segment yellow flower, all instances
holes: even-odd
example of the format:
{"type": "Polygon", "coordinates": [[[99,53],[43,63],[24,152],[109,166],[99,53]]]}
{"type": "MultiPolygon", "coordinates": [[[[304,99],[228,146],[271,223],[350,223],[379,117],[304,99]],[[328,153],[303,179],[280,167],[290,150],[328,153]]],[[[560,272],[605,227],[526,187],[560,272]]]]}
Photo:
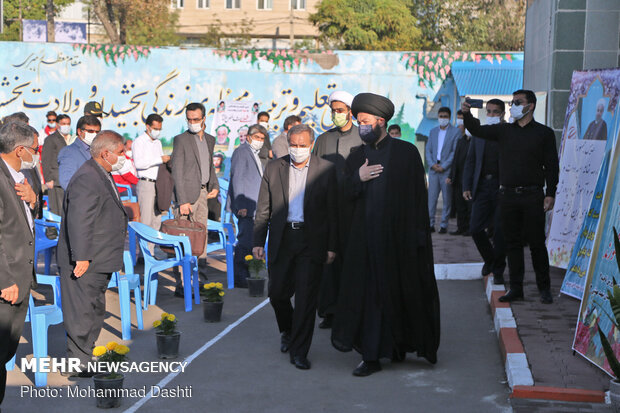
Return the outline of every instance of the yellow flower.
{"type": "Polygon", "coordinates": [[[207,290],[211,288],[210,284],[204,284],[203,287],[206,291],[207,290]]]}
{"type": "Polygon", "coordinates": [[[153,327],[157,328],[158,327],[161,325],[161,321],[159,320],[157,320],[153,322],[153,327]]]}
{"type": "Polygon", "coordinates": [[[250,261],[254,258],[253,257],[252,255],[246,255],[244,259],[246,260],[244,261],[250,261]]]}
{"type": "Polygon", "coordinates": [[[174,322],[176,318],[173,314],[169,314],[167,318],[169,321],[174,322]]]}
{"type": "Polygon", "coordinates": [[[216,287],[220,289],[224,288],[223,287],[223,284],[219,282],[215,284],[216,287]]]}
{"type": "Polygon", "coordinates": [[[107,350],[113,351],[118,344],[118,343],[111,341],[112,342],[108,342],[105,347],[107,348],[107,350]]]}
{"type": "Polygon", "coordinates": [[[224,293],[226,292],[223,291],[219,292],[219,296],[223,296],[222,297],[226,294],[224,293]]]}
{"type": "Polygon", "coordinates": [[[96,346],[93,350],[93,354],[95,357],[99,357],[103,355],[107,352],[107,350],[105,346],[96,346]]]}
{"type": "Polygon", "coordinates": [[[169,313],[164,312],[161,314],[161,318],[162,320],[166,318],[167,318],[168,314],[169,313]]]}
{"type": "Polygon", "coordinates": [[[117,354],[121,355],[125,355],[129,353],[130,350],[129,347],[128,347],[124,345],[118,345],[114,350],[117,354]]]}

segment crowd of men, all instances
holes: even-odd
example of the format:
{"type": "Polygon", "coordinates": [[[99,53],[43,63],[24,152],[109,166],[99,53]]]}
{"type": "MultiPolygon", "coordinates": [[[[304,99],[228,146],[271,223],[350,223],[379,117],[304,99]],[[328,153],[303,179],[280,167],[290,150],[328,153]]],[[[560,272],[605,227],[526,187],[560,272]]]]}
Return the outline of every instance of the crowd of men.
{"type": "MultiPolygon", "coordinates": [[[[485,127],[471,115],[469,100],[465,100],[453,127],[449,107],[438,111],[439,126],[431,130],[425,151],[428,179],[417,147],[400,139],[401,127],[387,124],[394,114],[394,103],[382,96],[364,92],[355,96],[341,90],[330,94],[329,101],[334,128],[319,136],[296,115],[285,118],[282,133],[270,142],[268,113],[262,111],[231,158],[228,197],[218,200],[221,159],[214,151],[215,138],[205,132],[205,106],[191,102],[185,109],[187,129],[173,138],[173,156],[165,155],[160,141],[164,120],[158,113],[147,116],[144,132],[131,143],[112,130],[102,130],[103,109],[98,102],[88,102],[72,136],[70,116],[48,111],[46,128],[38,132],[22,112],[7,116],[0,128],[1,172],[0,235],[0,403],[6,377],[4,365],[15,353],[24,322],[30,289],[34,284],[34,219],[41,217],[43,192],[47,191],[49,211],[61,217],[57,260],[60,276],[68,356],[79,358],[85,366],[104,323],[106,287],[113,271],[120,271],[129,216],[118,191],[126,184],[137,192],[140,221],[159,231],[162,213],[173,204],[175,217],[187,216],[205,224],[217,201],[223,201],[237,219],[237,242],[234,253],[235,287],[247,287],[246,255],[268,260],[269,295],[280,333],[280,351],[290,353],[290,362],[300,369],[310,369],[309,353],[317,311],[322,320],[318,327],[332,329],[332,346],[341,351],[357,350],[363,359],[352,374],[364,377],[381,370],[380,358],[401,362],[409,351],[435,364],[440,335],[439,298],[434,273],[432,243],[439,193],[444,201],[438,233],[446,233],[453,205],[456,211],[457,229],[450,234],[471,236],[484,260],[483,275],[492,274],[496,283],[503,283],[507,255],[511,289],[500,301],[523,299],[523,245],[529,244],[542,302],[552,303],[544,229],[545,211],[552,209],[558,177],[558,160],[553,131],[532,119],[537,97],[530,90],[515,91],[510,111],[513,122],[505,122],[505,103],[495,98],[487,102],[485,127]]],[[[206,247],[198,258],[202,282],[206,279],[206,247]]],[[[182,280],[177,271],[175,295],[183,297],[182,280]]]]}

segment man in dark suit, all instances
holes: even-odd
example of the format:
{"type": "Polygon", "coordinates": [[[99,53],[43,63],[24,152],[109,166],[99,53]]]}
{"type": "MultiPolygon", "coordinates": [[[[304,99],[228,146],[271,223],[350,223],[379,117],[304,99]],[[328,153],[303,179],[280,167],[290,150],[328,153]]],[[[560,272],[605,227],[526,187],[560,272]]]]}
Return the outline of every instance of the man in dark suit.
{"type": "MultiPolygon", "coordinates": [[[[186,108],[186,116],[189,129],[173,138],[172,173],[175,184],[175,191],[177,206],[176,215],[187,216],[192,214],[194,220],[207,226],[208,214],[208,200],[217,197],[219,190],[219,185],[212,158],[214,152],[215,138],[205,132],[205,107],[200,103],[190,103],[186,108]]],[[[206,280],[206,244],[205,250],[199,257],[198,265],[201,279],[206,280]]],[[[175,296],[183,297],[182,278],[175,273],[176,283],[175,296]]]]}
{"type": "MultiPolygon", "coordinates": [[[[127,216],[110,172],[121,169],[125,160],[123,138],[115,132],[107,130],[99,133],[90,146],[92,158],[84,163],[73,176],[66,190],[63,208],[64,215],[60,233],[58,249],[58,263],[60,269],[64,324],[67,334],[67,357],[77,357],[84,366],[91,360],[92,350],[103,326],[105,315],[105,293],[112,273],[122,268],[124,246],[127,228],[127,216]]],[[[94,373],[81,370],[80,377],[89,376],[94,373]]]]}
{"type": "Polygon", "coordinates": [[[77,138],[73,143],[60,150],[57,158],[59,166],[59,181],[62,188],[66,191],[68,185],[72,177],[82,164],[91,159],[91,154],[89,148],[96,136],[101,130],[101,124],[98,118],[92,115],[85,115],[78,120],[76,128],[77,138]]]}
{"type": "Polygon", "coordinates": [[[237,225],[238,231],[234,254],[234,278],[236,287],[247,288],[248,269],[244,257],[252,252],[252,248],[254,219],[263,170],[262,162],[259,156],[265,140],[268,136],[268,132],[263,126],[256,124],[249,127],[246,142],[240,145],[233,153],[231,160],[230,183],[227,201],[227,210],[231,211],[238,218],[237,225]]]}
{"type": "Polygon", "coordinates": [[[24,176],[19,171],[23,162],[32,162],[38,143],[34,133],[29,126],[15,122],[9,122],[0,127],[0,200],[0,374],[0,404],[4,397],[6,382],[6,372],[5,365],[15,354],[23,327],[28,305],[30,290],[34,282],[34,255],[33,212],[36,208],[36,196],[24,176]]]}
{"type": "Polygon", "coordinates": [[[59,170],[58,155],[61,149],[66,146],[71,136],[70,131],[70,126],[71,120],[68,115],[62,114],[57,116],[57,123],[59,126],[56,131],[47,137],[43,146],[41,155],[42,161],[43,173],[48,189],[49,209],[53,214],[61,215],[64,192],[59,179],[59,170]]]}
{"type": "Polygon", "coordinates": [[[268,163],[261,182],[254,228],[254,241],[253,256],[258,259],[265,259],[264,245],[269,230],[268,256],[269,266],[269,296],[281,334],[281,352],[290,351],[290,362],[300,369],[310,369],[307,355],[311,344],[323,263],[330,264],[334,261],[337,241],[336,216],[336,177],[331,163],[310,154],[315,132],[304,124],[291,127],[288,135],[290,155],[268,163]],[[291,304],[291,298],[295,294],[295,308],[291,304]]]}
{"type": "MultiPolygon", "coordinates": [[[[470,232],[478,250],[484,261],[482,272],[483,277],[492,274],[495,284],[504,284],[503,274],[506,266],[506,256],[505,245],[500,217],[499,198],[499,150],[497,142],[474,137],[468,151],[463,173],[463,197],[468,200],[472,200],[472,211],[470,223],[470,232]],[[485,229],[493,225],[493,243],[491,243],[485,229]]],[[[486,121],[487,125],[502,123],[505,113],[505,105],[503,101],[498,99],[490,99],[486,106],[486,121]]]]}
{"type": "Polygon", "coordinates": [[[469,225],[471,210],[471,202],[463,197],[463,191],[462,187],[463,177],[463,171],[471,139],[471,135],[464,129],[463,122],[462,113],[459,109],[457,113],[457,127],[461,132],[462,136],[458,140],[456,146],[453,163],[447,183],[453,186],[453,194],[452,198],[457,220],[457,230],[449,233],[451,235],[459,235],[470,236],[469,225]]]}

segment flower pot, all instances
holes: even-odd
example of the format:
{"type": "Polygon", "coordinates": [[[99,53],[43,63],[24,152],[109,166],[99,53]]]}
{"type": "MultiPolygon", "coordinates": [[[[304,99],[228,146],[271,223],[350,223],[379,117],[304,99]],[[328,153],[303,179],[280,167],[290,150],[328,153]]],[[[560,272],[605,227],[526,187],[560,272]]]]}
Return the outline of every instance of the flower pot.
{"type": "Polygon", "coordinates": [[[264,296],[265,278],[252,278],[247,278],[249,296],[254,297],[260,297],[264,296]]]}
{"type": "Polygon", "coordinates": [[[611,404],[612,408],[612,411],[616,413],[620,413],[620,381],[613,378],[610,382],[610,387],[609,391],[611,404]]]}
{"type": "Polygon", "coordinates": [[[119,378],[107,378],[107,373],[105,374],[98,374],[93,376],[96,395],[96,407],[106,409],[119,407],[121,402],[120,395],[120,391],[123,387],[124,376],[121,373],[119,378]],[[103,394],[97,394],[101,392],[99,389],[103,390],[103,394]]]}
{"type": "Polygon", "coordinates": [[[171,335],[167,335],[160,333],[156,333],[156,339],[158,354],[159,359],[169,359],[178,357],[180,338],[180,332],[175,332],[171,335]]]}
{"type": "Polygon", "coordinates": [[[221,321],[221,316],[223,305],[223,301],[217,302],[212,302],[203,300],[203,314],[205,322],[217,322],[221,321]]]}

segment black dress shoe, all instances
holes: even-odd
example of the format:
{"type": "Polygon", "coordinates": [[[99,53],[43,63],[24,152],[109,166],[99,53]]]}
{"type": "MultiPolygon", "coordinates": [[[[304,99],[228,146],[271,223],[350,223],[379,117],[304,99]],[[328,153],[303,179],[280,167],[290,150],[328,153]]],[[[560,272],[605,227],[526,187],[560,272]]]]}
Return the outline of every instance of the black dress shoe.
{"type": "Polygon", "coordinates": [[[440,234],[446,234],[447,232],[447,228],[441,227],[438,232],[440,234]]]}
{"type": "Polygon", "coordinates": [[[281,345],[280,350],[283,354],[284,353],[288,352],[290,345],[291,340],[290,333],[290,332],[286,331],[288,332],[282,332],[281,335],[281,345]]]}
{"type": "Polygon", "coordinates": [[[354,370],[352,374],[355,376],[362,377],[368,376],[374,373],[382,370],[381,366],[379,361],[362,361],[354,370]]]}
{"type": "Polygon", "coordinates": [[[550,290],[545,290],[540,292],[540,299],[541,303],[546,304],[551,304],[553,303],[553,299],[550,290]]]}
{"type": "Polygon", "coordinates": [[[292,364],[294,364],[296,368],[304,370],[307,370],[311,368],[311,364],[309,360],[304,356],[294,356],[290,358],[291,365],[292,364]]]}
{"type": "Polygon", "coordinates": [[[399,363],[405,361],[406,357],[406,352],[402,351],[393,350],[393,354],[391,360],[394,363],[399,363]]]}
{"type": "Polygon", "coordinates": [[[491,270],[490,265],[489,265],[485,263],[482,268],[481,273],[482,276],[484,277],[490,274],[491,272],[491,270]]]}
{"type": "Polygon", "coordinates": [[[501,302],[512,302],[518,300],[523,300],[524,298],[523,291],[521,290],[510,289],[506,295],[500,297],[499,300],[501,302]]]}
{"type": "Polygon", "coordinates": [[[496,285],[500,285],[504,284],[504,279],[503,275],[493,275],[493,283],[496,285]]]}
{"type": "Polygon", "coordinates": [[[333,319],[333,315],[328,315],[319,323],[318,327],[321,329],[328,329],[332,327],[333,319]]]}

